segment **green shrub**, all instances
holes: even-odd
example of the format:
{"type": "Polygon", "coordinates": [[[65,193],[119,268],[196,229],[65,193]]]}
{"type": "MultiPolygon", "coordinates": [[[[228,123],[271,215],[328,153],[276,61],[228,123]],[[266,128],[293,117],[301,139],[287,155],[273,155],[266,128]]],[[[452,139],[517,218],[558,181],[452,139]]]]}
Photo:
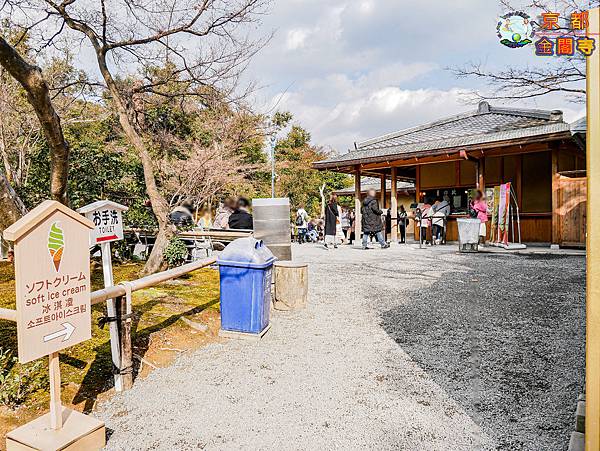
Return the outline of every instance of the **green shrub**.
{"type": "Polygon", "coordinates": [[[18,359],[8,350],[2,350],[0,347],[0,404],[4,405],[10,408],[15,408],[24,403],[28,398],[39,390],[47,389],[49,383],[47,370],[42,360],[38,360],[27,364],[18,364],[18,359]]]}
{"type": "Polygon", "coordinates": [[[177,236],[171,237],[171,239],[165,251],[165,259],[170,267],[175,267],[180,265],[184,263],[188,255],[188,250],[184,242],[177,236]]]}

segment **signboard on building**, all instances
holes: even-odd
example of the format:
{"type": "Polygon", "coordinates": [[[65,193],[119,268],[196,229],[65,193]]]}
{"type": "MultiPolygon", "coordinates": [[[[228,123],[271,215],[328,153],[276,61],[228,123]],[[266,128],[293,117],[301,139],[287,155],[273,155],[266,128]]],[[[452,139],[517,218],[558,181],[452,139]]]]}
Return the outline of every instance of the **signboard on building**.
{"type": "Polygon", "coordinates": [[[123,239],[123,231],[122,212],[127,211],[128,207],[122,205],[108,200],[100,200],[76,210],[94,223],[94,228],[90,235],[90,246],[103,243],[107,243],[123,239]]]}
{"type": "Polygon", "coordinates": [[[55,201],[45,201],[3,232],[4,238],[14,242],[18,349],[20,362],[25,363],[61,350],[91,338],[90,283],[89,231],[94,227],[91,222],[67,207],[55,201]]]}

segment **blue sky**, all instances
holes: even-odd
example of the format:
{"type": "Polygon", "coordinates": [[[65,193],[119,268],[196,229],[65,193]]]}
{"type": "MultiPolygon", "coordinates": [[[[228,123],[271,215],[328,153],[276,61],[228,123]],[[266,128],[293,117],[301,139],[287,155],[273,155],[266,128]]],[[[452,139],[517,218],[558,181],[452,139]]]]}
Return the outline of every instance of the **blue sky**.
{"type": "MultiPolygon", "coordinates": [[[[296,121],[313,133],[313,142],[344,152],[358,141],[471,109],[475,106],[464,104],[464,91],[474,87],[474,81],[458,80],[444,68],[472,61],[484,62],[488,69],[513,64],[539,65],[548,63],[533,54],[532,46],[522,49],[509,49],[499,43],[495,33],[495,26],[499,15],[504,13],[497,0],[464,0],[442,1],[402,0],[275,0],[269,15],[265,16],[260,32],[275,30],[275,36],[251,64],[246,75],[263,86],[255,95],[256,106],[263,112],[271,111],[275,103],[278,109],[292,111],[296,121]]],[[[571,103],[559,95],[517,104],[522,106],[564,110],[567,121],[583,115],[584,105],[571,103]]]]}

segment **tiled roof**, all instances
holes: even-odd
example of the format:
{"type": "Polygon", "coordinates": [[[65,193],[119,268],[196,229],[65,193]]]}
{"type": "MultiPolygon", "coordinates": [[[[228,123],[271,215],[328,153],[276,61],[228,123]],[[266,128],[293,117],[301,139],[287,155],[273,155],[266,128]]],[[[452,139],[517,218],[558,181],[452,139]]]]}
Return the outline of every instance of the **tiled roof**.
{"type": "Polygon", "coordinates": [[[375,138],[356,144],[356,149],[340,156],[316,163],[316,167],[367,160],[390,157],[408,157],[424,152],[433,152],[473,145],[513,140],[544,135],[560,134],[570,131],[570,126],[562,120],[562,111],[554,111],[492,107],[486,102],[481,102],[477,110],[375,138]]]}
{"type": "Polygon", "coordinates": [[[571,129],[572,134],[577,134],[577,133],[585,135],[585,134],[587,130],[587,117],[585,116],[575,121],[570,125],[571,129]]]}

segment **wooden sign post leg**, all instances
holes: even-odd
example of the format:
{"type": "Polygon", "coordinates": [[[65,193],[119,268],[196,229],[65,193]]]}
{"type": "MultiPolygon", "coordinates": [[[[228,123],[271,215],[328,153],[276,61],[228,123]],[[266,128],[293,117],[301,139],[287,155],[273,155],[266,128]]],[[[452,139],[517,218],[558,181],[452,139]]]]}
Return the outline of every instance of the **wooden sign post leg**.
{"type": "Polygon", "coordinates": [[[600,8],[596,8],[589,11],[589,35],[596,38],[596,50],[587,60],[587,220],[587,284],[586,295],[587,299],[586,322],[586,405],[585,428],[585,451],[597,451],[600,447],[600,220],[598,216],[600,209],[600,77],[600,52],[598,36],[600,32],[600,8]]]}
{"type": "Polygon", "coordinates": [[[119,298],[118,311],[121,348],[121,356],[122,368],[127,370],[123,376],[123,386],[124,390],[128,390],[132,388],[133,384],[133,376],[132,372],[133,358],[132,348],[131,325],[131,304],[132,300],[131,295],[131,285],[127,283],[123,283],[126,290],[126,295],[119,298]],[[127,316],[128,319],[122,320],[122,316],[127,316]]]}
{"type": "MultiPolygon", "coordinates": [[[[118,326],[116,321],[111,321],[109,324],[110,342],[113,367],[121,371],[121,357],[119,339],[119,333],[118,326]]],[[[110,242],[101,243],[101,248],[103,268],[104,287],[110,287],[114,285],[111,255],[111,251],[110,242]]],[[[112,318],[116,317],[115,299],[109,299],[107,302],[107,316],[112,318]]],[[[115,391],[119,392],[123,391],[122,375],[115,372],[114,379],[115,387],[115,391]]]]}
{"type": "Polygon", "coordinates": [[[49,369],[50,391],[50,416],[51,428],[54,430],[62,429],[63,424],[62,419],[61,388],[61,382],[59,362],[59,354],[56,352],[49,355],[49,369]]]}

